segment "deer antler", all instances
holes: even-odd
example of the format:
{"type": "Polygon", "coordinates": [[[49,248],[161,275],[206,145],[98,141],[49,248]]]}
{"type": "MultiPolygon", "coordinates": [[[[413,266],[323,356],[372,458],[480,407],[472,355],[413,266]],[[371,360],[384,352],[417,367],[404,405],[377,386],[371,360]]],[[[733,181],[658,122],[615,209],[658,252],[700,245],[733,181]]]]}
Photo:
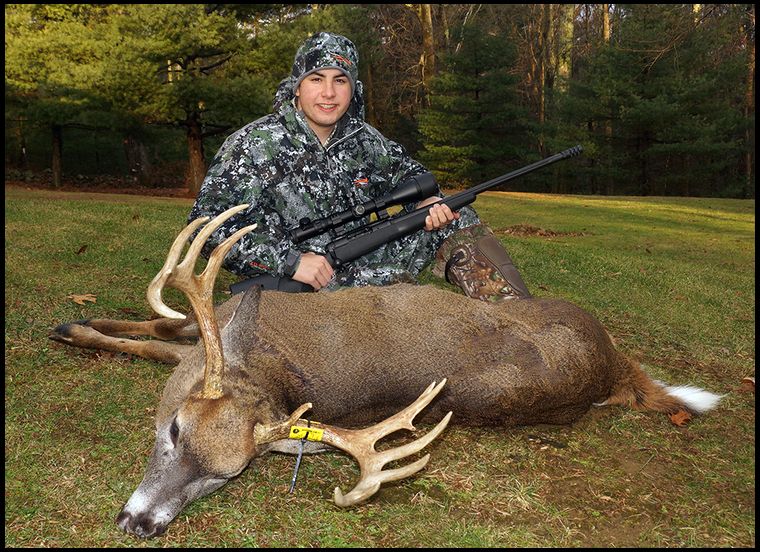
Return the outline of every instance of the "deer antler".
{"type": "MultiPolygon", "coordinates": [[[[447,381],[443,379],[439,384],[433,383],[410,405],[403,410],[381,422],[368,428],[355,430],[345,429],[311,422],[310,427],[322,431],[321,442],[325,443],[345,451],[355,457],[360,465],[361,473],[360,480],[350,492],[344,495],[336,486],[334,493],[334,501],[338,506],[345,507],[359,503],[377,492],[382,483],[401,479],[416,473],[426,465],[430,458],[429,454],[412,463],[402,467],[383,471],[383,467],[388,463],[411,455],[419,451],[435,439],[446,427],[452,415],[451,411],[437,424],[435,428],[422,437],[403,446],[379,452],[374,448],[378,440],[400,429],[415,430],[411,420],[436,397],[447,381]]],[[[301,414],[311,408],[311,404],[307,403],[298,408],[289,419],[275,424],[256,426],[253,439],[259,444],[287,438],[291,425],[298,423],[306,425],[307,421],[297,419],[301,414]]]]}
{"type": "Polygon", "coordinates": [[[169,251],[165,264],[148,287],[147,296],[149,304],[159,314],[166,317],[184,319],[184,315],[175,311],[164,304],[161,295],[163,288],[168,285],[184,292],[190,301],[197,319],[206,354],[203,397],[218,398],[222,395],[221,382],[224,365],[221,340],[213,306],[213,288],[215,280],[224,258],[234,244],[245,234],[256,228],[256,224],[242,228],[229,237],[214,250],[210,256],[206,267],[198,276],[193,271],[203,245],[211,234],[228,219],[239,212],[249,207],[246,203],[227,210],[216,217],[203,228],[192,242],[183,261],[177,264],[185,243],[193,232],[200,226],[208,221],[210,217],[202,217],[193,221],[178,235],[169,251]]]}

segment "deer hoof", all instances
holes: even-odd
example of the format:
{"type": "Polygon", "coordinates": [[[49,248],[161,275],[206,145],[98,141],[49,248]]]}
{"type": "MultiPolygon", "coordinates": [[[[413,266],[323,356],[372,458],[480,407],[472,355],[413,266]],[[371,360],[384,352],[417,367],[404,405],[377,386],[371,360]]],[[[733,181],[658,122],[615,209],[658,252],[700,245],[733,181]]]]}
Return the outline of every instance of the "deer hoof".
{"type": "Polygon", "coordinates": [[[95,330],[89,327],[90,320],[81,320],[59,325],[53,329],[47,337],[52,340],[71,345],[78,345],[84,336],[91,336],[95,330]]]}

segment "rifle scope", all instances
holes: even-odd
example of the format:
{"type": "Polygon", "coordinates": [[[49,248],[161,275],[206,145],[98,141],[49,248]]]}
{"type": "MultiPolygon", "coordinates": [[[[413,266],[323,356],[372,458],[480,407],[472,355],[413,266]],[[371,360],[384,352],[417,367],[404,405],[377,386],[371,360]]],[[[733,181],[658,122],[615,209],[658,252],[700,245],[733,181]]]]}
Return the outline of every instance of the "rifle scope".
{"type": "Polygon", "coordinates": [[[378,199],[370,200],[345,211],[314,221],[303,219],[298,227],[289,230],[291,239],[296,244],[332,229],[394,205],[422,200],[437,194],[439,190],[432,173],[427,172],[408,178],[402,182],[390,193],[378,199]]]}

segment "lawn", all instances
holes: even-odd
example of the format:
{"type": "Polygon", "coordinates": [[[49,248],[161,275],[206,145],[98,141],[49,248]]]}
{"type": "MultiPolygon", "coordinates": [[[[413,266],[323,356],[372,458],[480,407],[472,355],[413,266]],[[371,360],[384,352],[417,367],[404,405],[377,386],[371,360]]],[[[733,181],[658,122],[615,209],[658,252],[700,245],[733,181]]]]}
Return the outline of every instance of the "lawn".
{"type": "MultiPolygon", "coordinates": [[[[304,458],[295,494],[287,494],[295,459],[281,455],[266,456],[220,490],[185,509],[161,538],[142,542],[120,532],[113,520],[141,479],[153,442],[153,415],[170,368],[134,357],[69,348],[47,339],[50,329],[62,322],[86,318],[144,319],[153,316],[144,297],[147,285],[162,265],[167,248],[184,225],[190,200],[102,194],[57,193],[6,186],[5,221],[5,545],[20,547],[191,546],[218,547],[269,546],[466,547],[752,547],[755,542],[755,394],[741,380],[754,376],[755,334],[754,201],[698,198],[643,198],[487,193],[473,205],[507,247],[535,296],[568,298],[599,317],[625,353],[641,361],[652,375],[673,384],[694,384],[725,396],[718,408],[680,428],[663,415],[614,408],[594,409],[572,426],[536,426],[504,430],[451,427],[429,448],[433,459],[418,476],[388,485],[367,503],[344,511],[330,501],[333,487],[349,488],[359,472],[351,459],[339,453],[304,458]],[[81,305],[73,299],[90,294],[81,305]]],[[[225,272],[216,284],[218,301],[233,278],[225,272]]],[[[183,297],[169,293],[167,303],[183,304],[183,297]]],[[[425,282],[443,285],[427,273],[425,282]]]]}

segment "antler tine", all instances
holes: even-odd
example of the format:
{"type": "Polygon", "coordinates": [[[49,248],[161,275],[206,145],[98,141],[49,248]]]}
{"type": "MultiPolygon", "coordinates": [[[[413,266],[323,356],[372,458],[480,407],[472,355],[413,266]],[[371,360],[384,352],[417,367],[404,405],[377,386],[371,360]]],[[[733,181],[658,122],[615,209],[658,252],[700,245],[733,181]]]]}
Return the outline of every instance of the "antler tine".
{"type": "Polygon", "coordinates": [[[416,430],[411,422],[422,409],[423,409],[435,398],[446,383],[448,379],[444,378],[439,384],[431,383],[415,401],[403,410],[381,422],[364,430],[368,434],[375,436],[376,441],[400,429],[416,430]]]}
{"type": "Polygon", "coordinates": [[[367,455],[358,458],[361,471],[360,480],[350,492],[344,495],[339,487],[335,488],[333,497],[336,505],[343,507],[351,506],[368,498],[379,490],[382,483],[402,479],[420,471],[428,462],[430,458],[430,453],[411,464],[391,470],[381,470],[387,463],[410,455],[419,451],[435,439],[447,426],[453,413],[449,412],[434,428],[424,436],[404,446],[378,453],[372,451],[367,455]]]}
{"type": "MultiPolygon", "coordinates": [[[[183,248],[188,239],[197,228],[208,221],[210,217],[206,216],[194,220],[177,236],[170,249],[163,267],[149,285],[147,294],[149,305],[160,315],[169,318],[184,319],[185,315],[170,308],[163,301],[161,296],[162,291],[170,277],[174,275],[170,284],[184,290],[192,278],[192,271],[203,245],[211,234],[229,218],[248,207],[248,204],[242,204],[225,211],[209,222],[193,240],[183,262],[177,264],[183,248]]],[[[212,255],[221,248],[225,248],[222,260],[234,242],[245,233],[254,229],[254,225],[239,230],[218,247],[212,255]]],[[[202,272],[215,278],[216,273],[207,269],[202,272]]],[[[219,266],[214,266],[217,271],[219,266]]]]}
{"type": "Polygon", "coordinates": [[[305,403],[294,411],[288,419],[270,424],[257,424],[254,428],[254,440],[257,445],[260,445],[283,439],[289,435],[290,427],[297,424],[301,415],[312,408],[312,403],[305,403]]]}
{"type": "Polygon", "coordinates": [[[164,304],[162,299],[161,294],[166,282],[176,265],[186,241],[195,230],[204,223],[211,217],[205,216],[194,220],[181,231],[176,238],[171,246],[164,264],[162,268],[157,274],[148,286],[147,297],[149,303],[156,313],[168,318],[182,319],[186,318],[184,314],[178,313],[164,304]]]}
{"type": "Polygon", "coordinates": [[[206,267],[199,276],[202,280],[215,279],[223,261],[229,251],[236,242],[245,234],[257,228],[257,224],[253,224],[240,229],[230,236],[215,249],[210,256],[206,267]]]}
{"type": "Polygon", "coordinates": [[[436,426],[435,428],[423,436],[405,445],[377,453],[377,458],[383,464],[409,456],[421,450],[435,439],[446,427],[453,413],[449,412],[436,426]]]}
{"type": "Polygon", "coordinates": [[[212,252],[206,268],[200,275],[195,275],[194,268],[203,245],[211,234],[228,219],[249,207],[246,203],[224,211],[208,223],[208,217],[202,217],[190,223],[179,235],[170,249],[164,266],[151,283],[148,289],[148,300],[155,311],[164,316],[175,318],[185,318],[182,314],[178,313],[164,304],[161,298],[161,292],[166,284],[183,291],[191,303],[196,316],[205,351],[204,386],[200,396],[207,398],[219,398],[222,394],[222,378],[224,367],[224,361],[221,338],[217,324],[212,301],[214,281],[224,257],[235,242],[246,233],[254,229],[256,225],[247,226],[237,231],[229,237],[212,252]],[[177,265],[184,244],[192,233],[202,224],[207,222],[206,226],[201,230],[192,242],[183,261],[177,265]]]}
{"type": "Polygon", "coordinates": [[[413,474],[422,469],[429,461],[429,454],[409,465],[386,471],[382,469],[388,462],[405,457],[417,452],[426,446],[444,430],[452,415],[451,411],[439,422],[435,428],[424,436],[403,446],[377,453],[374,447],[378,440],[400,429],[415,429],[412,422],[416,415],[437,396],[448,380],[444,379],[438,384],[433,383],[411,404],[400,412],[373,426],[362,430],[349,430],[326,426],[322,441],[348,452],[356,458],[360,466],[361,473],[359,481],[350,492],[344,495],[337,486],[334,492],[334,500],[337,505],[343,507],[351,506],[368,498],[375,493],[383,482],[397,480],[413,474]]]}
{"type": "MultiPolygon", "coordinates": [[[[360,480],[350,492],[345,495],[337,487],[334,492],[334,500],[337,505],[343,507],[350,506],[368,498],[378,490],[382,483],[402,479],[419,471],[426,465],[430,458],[429,454],[408,465],[384,471],[381,469],[389,462],[406,457],[419,451],[439,436],[449,423],[452,413],[451,411],[427,434],[403,446],[379,452],[374,449],[375,443],[383,437],[400,429],[415,429],[411,422],[416,415],[437,396],[448,380],[444,379],[439,383],[433,382],[413,403],[398,413],[375,425],[365,429],[354,430],[341,428],[315,422],[309,422],[310,426],[322,432],[321,442],[345,451],[355,457],[359,463],[361,471],[360,480]]],[[[299,424],[307,425],[307,421],[297,418],[312,407],[311,403],[307,403],[298,408],[288,419],[270,424],[258,424],[254,430],[254,442],[259,445],[287,438],[292,425],[299,424]]]]}
{"type": "MultiPolygon", "coordinates": [[[[208,223],[198,234],[194,239],[189,248],[186,256],[180,266],[189,265],[194,266],[203,246],[211,234],[228,219],[239,212],[248,208],[249,204],[241,204],[223,212],[208,223]]],[[[222,247],[223,244],[218,247],[222,247]]]]}

